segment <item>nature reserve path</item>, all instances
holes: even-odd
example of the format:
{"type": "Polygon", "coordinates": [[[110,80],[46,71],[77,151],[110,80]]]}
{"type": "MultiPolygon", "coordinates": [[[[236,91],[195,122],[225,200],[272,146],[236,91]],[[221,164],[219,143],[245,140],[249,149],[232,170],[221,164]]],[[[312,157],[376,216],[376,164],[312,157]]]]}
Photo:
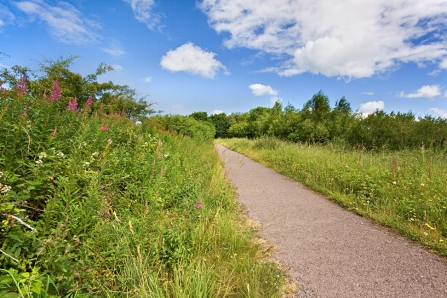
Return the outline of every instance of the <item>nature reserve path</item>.
{"type": "Polygon", "coordinates": [[[249,216],[263,225],[260,235],[276,248],[273,257],[281,262],[286,268],[290,268],[288,272],[299,288],[298,297],[426,297],[434,298],[447,297],[447,260],[428,252],[421,246],[340,207],[326,198],[311,191],[302,185],[242,155],[217,144],[217,150],[225,166],[228,178],[236,186],[240,202],[246,207],[249,216]]]}

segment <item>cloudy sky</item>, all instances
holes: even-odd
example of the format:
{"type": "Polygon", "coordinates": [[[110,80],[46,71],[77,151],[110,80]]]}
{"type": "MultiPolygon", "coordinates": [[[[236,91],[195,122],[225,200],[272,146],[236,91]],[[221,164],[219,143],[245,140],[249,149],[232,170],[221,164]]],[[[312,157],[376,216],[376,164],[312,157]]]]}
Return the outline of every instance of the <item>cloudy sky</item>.
{"type": "Polygon", "coordinates": [[[83,57],[76,60],[72,70],[85,75],[94,72],[101,61],[114,67],[114,71],[102,76],[100,80],[111,80],[118,84],[125,84],[137,90],[139,95],[156,104],[155,108],[171,114],[188,114],[197,111],[234,113],[247,111],[258,106],[270,107],[277,100],[301,109],[304,103],[321,89],[328,96],[332,105],[344,95],[354,109],[366,114],[378,109],[399,112],[412,111],[420,116],[429,115],[447,117],[447,0],[274,0],[113,0],[101,1],[79,0],[60,1],[52,0],[0,0],[0,51],[8,55],[0,59],[0,67],[19,65],[38,70],[38,62],[45,58],[55,59],[75,55],[83,57]]]}

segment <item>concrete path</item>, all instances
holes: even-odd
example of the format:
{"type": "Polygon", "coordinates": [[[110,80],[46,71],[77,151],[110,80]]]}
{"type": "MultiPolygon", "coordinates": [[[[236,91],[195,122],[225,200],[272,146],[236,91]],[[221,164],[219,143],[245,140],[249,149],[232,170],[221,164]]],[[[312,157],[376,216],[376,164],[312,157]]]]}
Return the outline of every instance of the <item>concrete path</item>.
{"type": "Polygon", "coordinates": [[[261,236],[278,249],[272,256],[282,262],[299,287],[299,297],[428,297],[432,298],[447,297],[447,260],[426,251],[420,246],[375,224],[368,220],[343,209],[323,196],[314,193],[302,185],[244,156],[217,145],[218,152],[225,165],[227,176],[236,187],[239,195],[238,200],[246,207],[251,218],[262,223],[261,236]]]}

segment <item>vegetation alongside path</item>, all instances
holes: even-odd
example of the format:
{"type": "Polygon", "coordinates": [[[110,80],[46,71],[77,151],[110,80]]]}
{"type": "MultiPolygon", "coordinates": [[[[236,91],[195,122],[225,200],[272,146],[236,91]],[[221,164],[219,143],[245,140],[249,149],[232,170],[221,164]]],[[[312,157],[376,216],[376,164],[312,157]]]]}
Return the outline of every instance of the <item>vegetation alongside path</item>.
{"type": "Polygon", "coordinates": [[[352,211],[375,220],[432,249],[442,255],[447,256],[447,189],[444,184],[447,179],[447,158],[444,152],[421,149],[386,152],[376,152],[347,149],[333,144],[319,145],[296,144],[282,141],[269,137],[264,137],[256,140],[238,139],[222,139],[216,140],[228,148],[239,152],[274,169],[278,172],[290,177],[327,196],[352,211]]]}
{"type": "Polygon", "coordinates": [[[135,105],[130,97],[123,103],[121,94],[90,90],[97,85],[93,80],[73,80],[79,77],[64,69],[68,64],[55,64],[66,75],[66,80],[55,80],[42,91],[37,86],[45,87],[47,80],[32,81],[29,76],[11,77],[0,93],[0,277],[0,297],[279,297],[284,278],[283,272],[274,263],[262,261],[267,254],[260,245],[253,240],[254,233],[245,225],[235,200],[235,192],[224,177],[224,170],[213,147],[212,140],[204,135],[195,139],[163,130],[155,120],[146,118],[148,104],[143,102],[135,105]],[[83,101],[63,94],[64,90],[74,90],[70,83],[83,88],[83,101]]]}

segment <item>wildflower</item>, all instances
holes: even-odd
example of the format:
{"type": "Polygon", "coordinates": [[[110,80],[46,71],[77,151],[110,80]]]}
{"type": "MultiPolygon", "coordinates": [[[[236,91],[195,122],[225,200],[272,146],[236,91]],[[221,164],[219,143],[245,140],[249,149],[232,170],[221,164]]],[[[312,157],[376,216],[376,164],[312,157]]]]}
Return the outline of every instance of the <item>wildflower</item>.
{"type": "Polygon", "coordinates": [[[26,105],[24,112],[22,114],[23,117],[27,117],[28,115],[27,116],[28,107],[30,106],[26,105]]]}
{"type": "Polygon", "coordinates": [[[75,96],[73,101],[70,101],[68,104],[67,110],[72,111],[76,111],[78,107],[77,101],[76,100],[76,96],[75,96]]]}
{"type": "Polygon", "coordinates": [[[38,160],[35,162],[37,166],[41,165],[43,163],[42,160],[38,159],[40,160],[38,160]]]}
{"type": "Polygon", "coordinates": [[[202,203],[200,198],[195,205],[194,203],[194,206],[195,208],[200,210],[201,208],[202,210],[202,203]]]}
{"type": "Polygon", "coordinates": [[[46,99],[47,99],[46,91],[46,87],[44,90],[43,98],[46,99]]]}
{"type": "Polygon", "coordinates": [[[395,185],[398,183],[395,181],[393,181],[392,184],[395,185]]]}
{"type": "Polygon", "coordinates": [[[4,174],[2,173],[4,172],[0,172],[0,178],[2,178],[4,174]]]}
{"type": "Polygon", "coordinates": [[[95,152],[90,155],[93,157],[95,157],[99,155],[99,153],[97,152],[95,152]]]}
{"type": "Polygon", "coordinates": [[[42,159],[47,157],[47,154],[45,152],[41,152],[40,154],[39,152],[39,159],[42,159]]]}
{"type": "Polygon", "coordinates": [[[22,75],[21,74],[20,79],[16,87],[17,93],[18,96],[25,95],[26,95],[26,81],[24,76],[22,75]]]}
{"type": "Polygon", "coordinates": [[[425,187],[425,184],[423,183],[420,184],[422,185],[420,186],[425,187]]]}
{"type": "Polygon", "coordinates": [[[85,141],[81,143],[82,148],[83,147],[86,147],[87,145],[87,143],[85,141]]]}
{"type": "Polygon", "coordinates": [[[88,167],[90,164],[90,162],[85,162],[84,165],[86,167],[88,167]]]}
{"type": "Polygon", "coordinates": [[[169,154],[164,154],[164,157],[167,158],[169,157],[169,154]]]}
{"type": "Polygon", "coordinates": [[[100,110],[104,110],[104,103],[101,102],[100,106],[100,110]]]}
{"type": "Polygon", "coordinates": [[[85,104],[85,108],[88,108],[91,104],[92,106],[93,101],[91,93],[85,104]]]}
{"type": "Polygon", "coordinates": [[[57,156],[61,158],[64,157],[64,153],[60,152],[56,154],[57,156]]]}
{"type": "Polygon", "coordinates": [[[57,126],[55,126],[54,130],[51,135],[53,137],[55,137],[57,133],[57,126]]]}
{"type": "Polygon", "coordinates": [[[11,190],[11,186],[6,185],[2,185],[0,184],[1,187],[0,192],[1,193],[5,195],[11,190]]]}
{"type": "Polygon", "coordinates": [[[58,82],[58,78],[57,77],[55,82],[54,82],[52,90],[50,96],[50,101],[58,101],[60,99],[61,95],[60,87],[58,82]]]}
{"type": "Polygon", "coordinates": [[[426,232],[423,233],[425,234],[423,235],[428,236],[428,233],[426,232]]]}
{"type": "Polygon", "coordinates": [[[101,129],[101,130],[106,131],[110,130],[109,129],[109,128],[108,124],[106,124],[102,126],[101,129]]]}

